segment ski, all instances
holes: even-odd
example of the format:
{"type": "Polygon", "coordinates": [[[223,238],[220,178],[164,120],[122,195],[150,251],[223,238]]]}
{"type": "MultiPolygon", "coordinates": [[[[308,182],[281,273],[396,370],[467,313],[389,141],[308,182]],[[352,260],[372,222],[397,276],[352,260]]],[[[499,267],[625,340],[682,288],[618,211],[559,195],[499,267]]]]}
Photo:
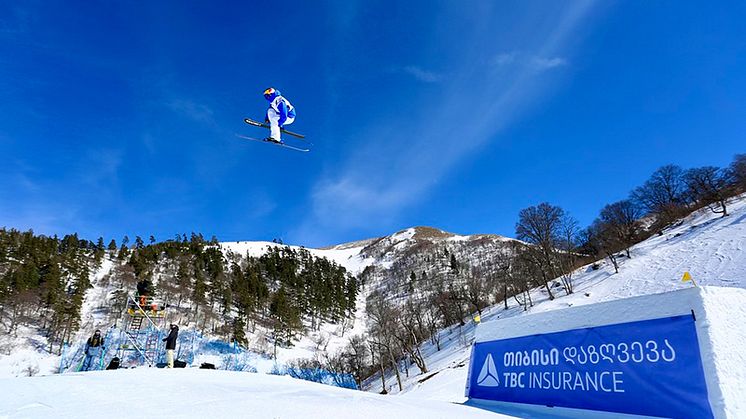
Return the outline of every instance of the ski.
{"type": "MultiPolygon", "coordinates": [[[[245,118],[244,121],[246,123],[253,126],[267,128],[269,129],[271,127],[267,124],[252,120],[248,118],[245,118]]],[[[305,139],[305,135],[286,130],[287,129],[281,128],[281,132],[295,137],[307,142],[308,141],[303,139],[305,139]]]]}
{"type": "Polygon", "coordinates": [[[278,147],[282,147],[301,152],[308,152],[311,150],[309,149],[297,147],[283,143],[278,143],[261,139],[259,139],[238,134],[235,134],[237,137],[248,140],[271,144],[278,146],[278,147]]]}

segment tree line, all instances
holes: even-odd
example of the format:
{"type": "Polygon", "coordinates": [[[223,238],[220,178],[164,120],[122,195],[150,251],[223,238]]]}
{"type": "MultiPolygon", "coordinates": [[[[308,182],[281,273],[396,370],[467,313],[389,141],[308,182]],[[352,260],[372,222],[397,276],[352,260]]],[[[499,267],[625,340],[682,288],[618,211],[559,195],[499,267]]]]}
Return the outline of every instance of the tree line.
{"type": "Polygon", "coordinates": [[[50,352],[59,352],[64,341],[69,340],[80,324],[80,312],[86,291],[91,287],[90,279],[91,271],[101,264],[105,252],[102,239],[95,243],[78,238],[75,234],[67,235],[62,238],[36,235],[31,231],[23,232],[12,229],[0,228],[0,328],[7,334],[16,335],[19,326],[30,325],[38,327],[48,339],[50,352]]]}
{"type": "Polygon", "coordinates": [[[258,325],[268,330],[273,345],[290,346],[298,334],[309,328],[319,328],[324,322],[338,322],[352,315],[358,290],[357,280],[341,266],[327,259],[315,257],[306,248],[294,249],[287,246],[269,246],[260,258],[224,252],[215,237],[208,241],[201,234],[177,235],[174,239],[158,242],[151,235],[147,243],[138,235],[132,244],[126,235],[119,245],[112,239],[106,247],[102,237],[95,243],[68,234],[63,239],[14,230],[0,229],[0,327],[7,333],[15,333],[21,325],[41,328],[50,343],[50,351],[59,353],[64,342],[68,342],[81,325],[80,313],[85,294],[91,287],[91,275],[107,257],[114,264],[109,274],[103,277],[101,285],[108,290],[107,300],[100,303],[100,308],[108,308],[111,324],[121,324],[129,295],[146,294],[169,311],[169,318],[175,322],[192,323],[203,331],[208,331],[243,345],[248,345],[247,331],[255,331],[258,325]]]}

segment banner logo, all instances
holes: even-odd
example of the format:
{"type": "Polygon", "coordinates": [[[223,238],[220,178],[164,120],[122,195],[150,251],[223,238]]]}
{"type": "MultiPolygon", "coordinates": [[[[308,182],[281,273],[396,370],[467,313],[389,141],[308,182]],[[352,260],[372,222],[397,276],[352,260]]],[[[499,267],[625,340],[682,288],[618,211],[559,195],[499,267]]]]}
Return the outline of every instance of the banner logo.
{"type": "Polygon", "coordinates": [[[477,379],[477,385],[487,387],[499,387],[499,381],[498,376],[494,362],[491,354],[488,353],[480,373],[477,379]]]}

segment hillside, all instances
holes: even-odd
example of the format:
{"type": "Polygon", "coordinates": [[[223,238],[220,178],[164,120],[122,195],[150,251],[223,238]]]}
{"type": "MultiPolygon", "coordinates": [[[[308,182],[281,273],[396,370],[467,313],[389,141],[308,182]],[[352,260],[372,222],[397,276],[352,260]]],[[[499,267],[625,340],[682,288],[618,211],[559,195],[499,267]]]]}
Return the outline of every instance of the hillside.
{"type": "MultiPolygon", "coordinates": [[[[746,199],[742,196],[731,204],[731,216],[722,217],[706,209],[695,212],[656,236],[638,244],[631,249],[631,259],[621,260],[618,274],[607,260],[578,269],[574,277],[575,293],[549,300],[543,288],[531,291],[534,306],[525,311],[513,301],[506,311],[500,303],[490,307],[480,316],[483,322],[589,304],[691,287],[691,283],[680,281],[685,270],[691,273],[698,285],[746,289],[746,199]]],[[[429,372],[421,375],[414,364],[410,367],[409,378],[405,378],[403,391],[399,392],[395,377],[389,372],[386,377],[387,391],[394,393],[402,393],[404,397],[424,398],[454,402],[464,402],[463,390],[466,380],[470,345],[474,338],[475,323],[471,322],[462,327],[452,327],[442,332],[442,341],[447,342],[439,352],[430,344],[424,344],[423,348],[429,372]]],[[[368,382],[368,391],[382,391],[380,377],[372,377],[368,382]]]]}
{"type": "MultiPolygon", "coordinates": [[[[296,334],[293,345],[274,348],[269,340],[270,328],[260,321],[246,329],[247,347],[250,351],[267,355],[276,352],[278,362],[282,364],[295,359],[318,357],[320,347],[331,353],[346,345],[350,336],[364,334],[366,325],[365,310],[367,297],[376,289],[397,289],[399,294],[406,292],[401,281],[407,275],[398,275],[401,270],[429,271],[434,274],[447,269],[450,259],[443,253],[457,257],[465,263],[478,264],[490,259],[490,252],[495,252],[506,239],[495,236],[460,236],[431,228],[417,227],[398,232],[390,236],[340,245],[325,249],[308,249],[268,242],[225,242],[219,244],[224,274],[218,273],[220,280],[230,282],[236,268],[230,264],[237,263],[245,267],[249,258],[260,259],[270,251],[281,254],[307,251],[311,257],[325,259],[344,267],[350,273],[362,278],[353,315],[340,321],[322,321],[314,327],[307,317],[304,321],[306,333],[296,334]]],[[[69,340],[74,346],[67,350],[67,356],[77,351],[94,328],[105,329],[121,321],[121,309],[116,308],[122,292],[134,293],[134,270],[144,270],[160,290],[159,301],[172,307],[168,310],[169,321],[176,322],[189,329],[195,328],[193,292],[189,287],[194,279],[190,279],[185,288],[179,281],[181,264],[195,257],[175,246],[193,248],[195,238],[193,234],[190,242],[167,241],[162,246],[163,256],[143,267],[142,257],[135,258],[135,253],[144,252],[146,258],[155,260],[149,245],[138,250],[133,247],[125,258],[121,258],[122,250],[105,252],[99,266],[89,263],[94,269],[90,275],[91,288],[85,292],[80,311],[78,332],[69,340]]],[[[18,327],[14,334],[0,339],[4,355],[0,353],[0,376],[14,376],[54,373],[60,369],[60,352],[49,354],[50,341],[34,326],[33,316],[30,320],[18,327]]],[[[205,331],[210,324],[219,326],[222,316],[219,304],[207,312],[201,309],[200,330],[205,331]]],[[[273,362],[262,361],[253,367],[266,373],[273,368],[273,362]]],[[[210,252],[210,244],[205,242],[202,255],[208,256],[207,265],[216,255],[210,252]]],[[[208,331],[205,338],[226,339],[225,334],[217,335],[208,331]]],[[[213,288],[220,285],[213,282],[207,284],[213,288]]],[[[196,273],[196,265],[187,272],[196,273]]],[[[220,296],[213,293],[212,299],[220,296]]],[[[278,288],[270,288],[271,293],[278,288]]]]}

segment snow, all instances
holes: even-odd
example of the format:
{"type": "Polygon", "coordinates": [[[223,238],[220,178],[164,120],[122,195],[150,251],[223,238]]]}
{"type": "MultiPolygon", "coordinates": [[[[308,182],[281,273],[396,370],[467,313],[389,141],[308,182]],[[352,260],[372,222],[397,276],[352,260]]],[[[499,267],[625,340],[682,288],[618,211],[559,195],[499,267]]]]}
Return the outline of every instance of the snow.
{"type": "Polygon", "coordinates": [[[0,377],[20,377],[50,374],[57,372],[59,360],[57,357],[50,357],[47,353],[41,352],[33,347],[26,347],[22,346],[22,340],[19,340],[15,347],[20,348],[13,351],[11,356],[6,356],[0,357],[0,377]]]}
{"type": "Polygon", "coordinates": [[[647,295],[576,307],[556,310],[549,312],[536,313],[484,323],[478,327],[475,336],[475,342],[482,342],[540,334],[552,333],[567,330],[594,327],[666,317],[689,314],[693,308],[701,306],[700,288],[691,288],[667,293],[647,295]]]}
{"type": "MultiPolygon", "coordinates": [[[[367,264],[372,263],[372,259],[365,261],[359,257],[360,252],[364,246],[356,247],[334,248],[328,249],[320,249],[306,248],[313,256],[326,258],[342,266],[354,275],[363,270],[367,264]]],[[[250,242],[224,242],[220,243],[221,248],[225,251],[229,250],[238,255],[247,256],[258,257],[262,255],[266,252],[267,247],[278,248],[290,247],[291,249],[300,250],[301,246],[291,246],[270,242],[250,242]]]]}
{"type": "Polygon", "coordinates": [[[91,418],[105,415],[117,417],[145,415],[150,416],[189,417],[323,418],[335,417],[348,418],[447,418],[505,418],[510,416],[498,415],[475,408],[443,402],[392,397],[322,385],[281,376],[212,370],[139,368],[137,369],[78,373],[34,378],[0,379],[0,417],[19,418],[58,418],[62,417],[91,418]]]}
{"type": "Polygon", "coordinates": [[[746,316],[746,290],[738,289],[728,289],[713,287],[706,287],[702,289],[704,313],[703,324],[697,329],[705,329],[709,339],[708,346],[713,350],[709,353],[703,353],[703,357],[707,357],[704,371],[715,370],[718,382],[716,387],[719,394],[713,392],[713,387],[709,381],[713,377],[708,377],[708,385],[711,400],[715,396],[722,397],[713,404],[713,408],[723,408],[726,417],[746,417],[746,354],[743,350],[746,339],[746,325],[743,320],[746,316]]]}
{"type": "Polygon", "coordinates": [[[403,230],[391,236],[391,241],[396,243],[397,242],[403,242],[412,239],[416,233],[416,229],[414,228],[409,228],[404,230],[403,230]]]}

